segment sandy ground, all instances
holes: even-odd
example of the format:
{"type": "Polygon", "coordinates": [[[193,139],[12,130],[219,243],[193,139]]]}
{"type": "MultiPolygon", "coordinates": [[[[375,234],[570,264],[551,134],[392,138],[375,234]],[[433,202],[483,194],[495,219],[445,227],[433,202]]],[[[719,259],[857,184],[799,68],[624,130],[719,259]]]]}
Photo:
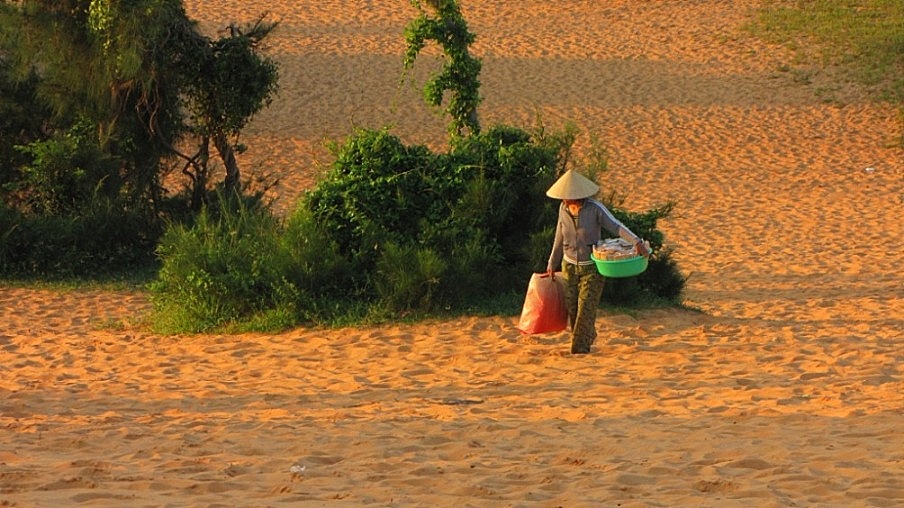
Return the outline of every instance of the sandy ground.
{"type": "MultiPolygon", "coordinates": [[[[609,149],[611,170],[601,184],[625,194],[625,206],[636,210],[673,199],[677,214],[662,226],[689,281],[685,302],[694,310],[654,310],[626,314],[600,311],[600,338],[590,356],[572,357],[566,335],[519,335],[516,316],[333,330],[300,328],[277,335],[156,336],[130,324],[150,308],[141,292],[0,288],[0,506],[638,506],[904,506],[904,230],[904,152],[893,142],[903,134],[895,108],[869,102],[848,83],[836,87],[826,74],[778,70],[793,59],[785,50],[754,39],[741,29],[758,0],[462,1],[482,64],[482,123],[559,128],[570,120],[609,149]]],[[[344,138],[354,127],[389,127],[406,142],[444,148],[446,119],[422,104],[417,87],[434,62],[428,50],[408,81],[401,81],[402,29],[415,14],[407,1],[235,1],[186,3],[191,14],[211,33],[232,21],[251,22],[263,11],[281,22],[269,49],[282,65],[281,95],[247,130],[244,169],[280,177],[277,206],[289,208],[330,160],[323,141],[344,138]]]]}

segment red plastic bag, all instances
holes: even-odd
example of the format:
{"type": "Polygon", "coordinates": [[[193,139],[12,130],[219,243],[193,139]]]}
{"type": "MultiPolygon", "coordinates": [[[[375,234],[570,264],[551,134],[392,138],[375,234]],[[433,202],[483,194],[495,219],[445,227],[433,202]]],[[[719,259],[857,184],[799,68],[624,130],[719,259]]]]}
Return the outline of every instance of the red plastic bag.
{"type": "Polygon", "coordinates": [[[564,289],[561,283],[561,273],[557,272],[555,280],[544,273],[534,273],[530,279],[518,327],[523,334],[538,334],[562,331],[567,327],[568,319],[564,295],[564,289]]]}

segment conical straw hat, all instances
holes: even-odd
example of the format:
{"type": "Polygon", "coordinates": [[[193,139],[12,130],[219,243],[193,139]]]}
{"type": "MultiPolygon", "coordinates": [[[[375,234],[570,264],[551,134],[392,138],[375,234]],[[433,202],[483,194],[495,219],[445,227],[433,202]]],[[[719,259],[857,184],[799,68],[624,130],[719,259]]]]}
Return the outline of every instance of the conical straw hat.
{"type": "Polygon", "coordinates": [[[556,199],[564,199],[575,200],[587,198],[595,195],[599,191],[599,186],[593,181],[573,170],[569,170],[559,178],[546,192],[547,196],[556,199]]]}

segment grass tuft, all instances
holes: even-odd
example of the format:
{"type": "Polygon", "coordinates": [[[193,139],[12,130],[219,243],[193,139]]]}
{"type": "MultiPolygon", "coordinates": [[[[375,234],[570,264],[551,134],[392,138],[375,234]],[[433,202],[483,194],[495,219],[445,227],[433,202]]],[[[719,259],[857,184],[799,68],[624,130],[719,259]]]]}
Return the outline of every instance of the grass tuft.
{"type": "Polygon", "coordinates": [[[796,53],[795,65],[814,64],[824,68],[840,67],[846,76],[867,87],[875,98],[899,104],[904,103],[904,3],[900,0],[810,0],[782,1],[769,1],[758,13],[757,19],[746,28],[767,40],[785,45],[796,53]]]}

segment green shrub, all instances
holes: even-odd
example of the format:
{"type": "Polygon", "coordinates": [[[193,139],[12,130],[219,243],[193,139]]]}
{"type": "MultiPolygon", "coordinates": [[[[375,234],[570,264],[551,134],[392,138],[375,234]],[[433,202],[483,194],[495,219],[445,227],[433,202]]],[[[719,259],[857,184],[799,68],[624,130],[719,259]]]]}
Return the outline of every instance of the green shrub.
{"type": "MultiPolygon", "coordinates": [[[[530,272],[544,271],[553,235],[557,202],[544,195],[562,161],[562,144],[553,138],[532,136],[515,128],[499,127],[457,141],[449,153],[435,154],[421,146],[409,147],[385,131],[358,130],[343,145],[335,147],[336,161],[321,183],[307,193],[283,224],[262,207],[228,206],[205,210],[193,226],[174,225],[166,232],[158,249],[162,264],[158,280],[152,286],[158,322],[175,331],[193,331],[242,324],[245,329],[287,325],[301,320],[332,324],[346,320],[395,317],[410,312],[421,314],[474,309],[485,302],[510,302],[512,294],[523,294],[530,272]]],[[[616,303],[630,303],[641,298],[676,299],[683,288],[684,279],[662,245],[663,239],[656,222],[670,213],[672,204],[637,214],[612,206],[613,213],[636,233],[651,241],[654,253],[648,272],[639,277],[616,281],[608,285],[608,295],[616,303]]]]}
{"type": "Polygon", "coordinates": [[[298,318],[307,321],[321,322],[333,320],[337,317],[345,314],[357,306],[348,304],[360,300],[360,291],[355,290],[355,273],[351,264],[331,234],[315,221],[310,211],[299,206],[289,218],[279,238],[280,249],[284,256],[285,277],[297,290],[296,303],[298,318]]]}
{"type": "Polygon", "coordinates": [[[65,131],[58,131],[48,138],[17,147],[20,156],[19,165],[5,173],[0,217],[0,274],[7,276],[43,276],[52,278],[108,274],[147,265],[153,261],[154,246],[160,234],[158,221],[149,206],[134,203],[122,192],[124,184],[119,176],[117,162],[102,150],[95,128],[84,119],[65,131]]]}
{"type": "Polygon", "coordinates": [[[336,241],[339,247],[356,262],[358,257],[371,258],[376,245],[385,241],[399,241],[417,236],[421,218],[428,214],[437,196],[437,190],[431,187],[431,157],[426,147],[406,147],[395,137],[384,131],[357,130],[342,147],[334,148],[335,161],[332,170],[322,182],[305,197],[305,205],[336,241]]]}
{"type": "Polygon", "coordinates": [[[383,246],[382,254],[375,268],[375,283],[377,294],[391,311],[404,311],[408,310],[429,311],[435,308],[440,282],[445,276],[449,265],[436,251],[429,248],[412,245],[399,246],[393,243],[388,243],[383,246]]]}
{"type": "Polygon", "coordinates": [[[240,201],[218,200],[216,207],[204,208],[193,225],[173,224],[167,229],[156,251],[162,263],[157,279],[150,286],[155,309],[154,323],[159,330],[171,332],[194,332],[216,328],[247,330],[282,328],[305,322],[331,322],[358,311],[355,304],[347,305],[355,297],[354,280],[350,264],[330,235],[316,223],[308,210],[299,207],[283,224],[267,208],[240,201]]]}
{"type": "Polygon", "coordinates": [[[534,257],[524,240],[532,230],[552,222],[549,201],[541,191],[552,182],[556,159],[555,151],[536,144],[528,133],[509,127],[497,127],[457,141],[450,154],[434,154],[424,147],[407,147],[386,131],[358,130],[343,145],[335,149],[336,161],[324,180],[306,196],[304,205],[333,238],[356,271],[355,288],[362,289],[362,296],[381,299],[396,307],[407,301],[422,310],[458,304],[491,291],[520,287],[534,257]],[[419,261],[426,270],[416,284],[400,273],[419,261]],[[397,270],[387,265],[386,258],[394,259],[402,252],[411,257],[397,270]],[[428,252],[434,253],[445,267],[437,273],[428,252]],[[411,285],[430,291],[419,295],[411,285]],[[374,259],[380,260],[381,269],[375,269],[374,259]]]}
{"type": "Polygon", "coordinates": [[[159,233],[153,224],[141,213],[125,211],[111,203],[99,199],[91,209],[79,214],[52,215],[26,214],[0,204],[0,274],[7,276],[62,278],[109,275],[151,265],[154,261],[153,252],[159,233]]]}
{"type": "Polygon", "coordinates": [[[22,81],[17,80],[12,76],[10,62],[0,53],[0,196],[4,191],[14,189],[21,176],[18,168],[28,163],[28,157],[17,147],[42,137],[47,126],[46,122],[51,116],[49,108],[39,103],[36,97],[38,78],[37,72],[32,72],[22,81]]]}
{"type": "MultiPolygon", "coordinates": [[[[529,273],[544,270],[552,240],[557,202],[544,196],[574,139],[574,131],[550,136],[537,136],[513,127],[497,126],[478,134],[456,140],[448,154],[434,154],[422,146],[408,147],[386,131],[357,130],[342,146],[335,147],[336,161],[328,175],[302,202],[319,225],[337,241],[338,247],[357,274],[349,280],[362,298],[378,300],[395,312],[408,308],[422,312],[465,307],[490,295],[522,291],[529,273]]],[[[672,204],[641,213],[630,213],[613,206],[614,214],[636,233],[649,240],[655,253],[650,265],[675,272],[670,284],[656,284],[640,278],[612,283],[611,297],[635,300],[641,296],[677,300],[684,282],[674,265],[658,258],[664,240],[656,222],[670,213],[672,204]]]]}
{"type": "Polygon", "coordinates": [[[66,131],[56,133],[48,139],[34,142],[20,148],[31,162],[22,168],[23,178],[20,184],[24,192],[28,208],[42,214],[64,215],[82,212],[92,207],[92,201],[99,199],[115,200],[122,184],[117,171],[117,162],[101,149],[95,127],[83,119],[66,131]]]}
{"type": "Polygon", "coordinates": [[[281,248],[278,233],[278,222],[266,208],[229,205],[228,200],[221,202],[215,213],[209,209],[202,210],[194,225],[174,225],[165,232],[157,249],[162,265],[157,279],[150,286],[159,328],[181,331],[201,331],[276,310],[292,317],[290,321],[295,322],[298,290],[287,277],[290,260],[285,250],[281,248]]]}
{"type": "Polygon", "coordinates": [[[289,218],[279,240],[282,248],[289,256],[289,274],[301,290],[313,293],[320,291],[330,292],[345,287],[350,279],[351,273],[337,243],[331,238],[330,234],[316,223],[308,210],[299,207],[289,218]]]}
{"type": "Polygon", "coordinates": [[[613,205],[609,207],[615,217],[636,234],[649,242],[652,252],[647,270],[636,277],[607,280],[602,302],[618,305],[631,305],[646,301],[666,301],[677,303],[684,290],[686,279],[680,272],[677,265],[671,257],[671,252],[663,246],[664,236],[657,226],[658,221],[669,216],[675,204],[669,203],[663,206],[642,212],[629,212],[613,205]]]}

